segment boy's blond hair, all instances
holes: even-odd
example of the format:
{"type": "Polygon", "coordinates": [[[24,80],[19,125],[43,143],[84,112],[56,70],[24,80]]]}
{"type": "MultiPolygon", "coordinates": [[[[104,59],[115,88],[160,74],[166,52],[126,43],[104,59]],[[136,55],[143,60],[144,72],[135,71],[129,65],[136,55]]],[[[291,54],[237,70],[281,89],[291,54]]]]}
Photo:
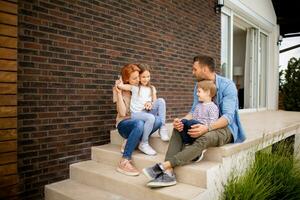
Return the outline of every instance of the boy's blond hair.
{"type": "Polygon", "coordinates": [[[200,88],[204,90],[205,91],[210,91],[210,96],[213,97],[216,95],[216,86],[214,82],[209,80],[203,80],[199,82],[198,83],[198,88],[200,88]]]}

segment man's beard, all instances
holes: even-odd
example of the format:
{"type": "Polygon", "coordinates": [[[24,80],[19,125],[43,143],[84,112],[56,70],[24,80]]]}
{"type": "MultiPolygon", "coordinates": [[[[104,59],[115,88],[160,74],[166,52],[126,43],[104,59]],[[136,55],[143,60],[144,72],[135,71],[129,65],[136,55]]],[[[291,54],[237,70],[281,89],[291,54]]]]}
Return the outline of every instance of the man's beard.
{"type": "Polygon", "coordinates": [[[203,77],[200,77],[196,76],[196,80],[199,82],[205,80],[203,77]]]}

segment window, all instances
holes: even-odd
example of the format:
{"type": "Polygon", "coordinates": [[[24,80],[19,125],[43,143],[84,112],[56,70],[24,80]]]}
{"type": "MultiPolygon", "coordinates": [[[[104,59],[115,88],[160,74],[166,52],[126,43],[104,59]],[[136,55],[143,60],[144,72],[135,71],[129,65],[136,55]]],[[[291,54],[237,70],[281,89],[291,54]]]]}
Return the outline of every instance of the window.
{"type": "Polygon", "coordinates": [[[233,80],[237,86],[239,102],[239,109],[267,108],[266,92],[267,88],[267,79],[266,81],[268,65],[268,35],[262,32],[260,28],[256,26],[227,10],[227,12],[223,12],[221,16],[221,28],[222,32],[221,37],[221,75],[233,80]]]}

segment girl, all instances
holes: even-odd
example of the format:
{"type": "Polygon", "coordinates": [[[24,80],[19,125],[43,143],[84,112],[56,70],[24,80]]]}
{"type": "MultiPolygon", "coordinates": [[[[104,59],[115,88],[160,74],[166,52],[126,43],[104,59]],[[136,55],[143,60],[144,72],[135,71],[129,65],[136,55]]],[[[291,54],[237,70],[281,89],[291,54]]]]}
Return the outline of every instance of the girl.
{"type": "Polygon", "coordinates": [[[132,92],[132,95],[130,105],[131,119],[140,119],[145,122],[144,126],[144,130],[143,134],[142,139],[138,147],[141,151],[148,155],[156,155],[156,151],[150,146],[148,141],[151,131],[153,128],[156,114],[161,119],[162,125],[159,131],[160,136],[163,141],[169,141],[168,130],[165,125],[166,109],[165,100],[161,98],[157,99],[156,95],[156,91],[155,87],[150,84],[150,72],[148,66],[144,65],[139,67],[141,68],[140,75],[140,85],[138,86],[133,85],[120,83],[120,84],[116,86],[120,89],[130,91],[132,92]]]}
{"type": "MultiPolygon", "coordinates": [[[[117,110],[116,126],[118,130],[118,132],[127,142],[124,143],[124,150],[122,153],[122,157],[118,164],[117,169],[118,172],[128,175],[133,176],[139,175],[138,169],[133,165],[131,157],[134,150],[139,143],[141,139],[143,133],[144,121],[130,118],[130,103],[131,95],[129,91],[123,91],[119,90],[116,86],[120,83],[121,80],[117,80],[114,88],[113,89],[113,95],[114,93],[113,99],[116,104],[117,110]]],[[[139,74],[140,68],[135,64],[126,64],[121,70],[122,77],[122,81],[127,84],[135,85],[139,85],[139,74]]],[[[153,128],[151,133],[154,133],[162,124],[159,118],[156,116],[153,128]]]]}

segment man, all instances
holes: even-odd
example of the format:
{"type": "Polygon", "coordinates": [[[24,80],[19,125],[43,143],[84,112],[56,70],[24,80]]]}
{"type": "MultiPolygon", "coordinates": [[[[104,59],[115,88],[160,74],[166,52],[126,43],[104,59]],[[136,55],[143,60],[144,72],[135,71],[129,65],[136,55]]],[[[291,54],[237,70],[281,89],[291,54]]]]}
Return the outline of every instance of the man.
{"type": "MultiPolygon", "coordinates": [[[[196,124],[187,132],[190,136],[197,139],[190,145],[186,146],[183,143],[180,133],[183,129],[183,125],[180,119],[176,118],[173,122],[174,129],[172,135],[165,159],[165,162],[157,164],[151,167],[143,169],[144,173],[150,180],[146,186],[153,187],[162,187],[176,184],[176,178],[173,169],[174,167],[184,165],[196,160],[201,160],[203,157],[203,152],[205,152],[208,147],[215,147],[224,145],[233,142],[235,143],[242,142],[246,139],[244,131],[241,125],[238,113],[238,103],[237,90],[235,84],[230,80],[215,73],[216,68],[214,59],[211,57],[202,55],[194,57],[193,68],[193,75],[196,77],[197,81],[206,80],[211,80],[216,84],[217,90],[217,94],[214,100],[220,111],[220,118],[208,126],[200,124],[196,124]]],[[[190,119],[198,102],[197,91],[197,82],[194,89],[194,98],[193,105],[190,112],[183,118],[190,119]]]]}

